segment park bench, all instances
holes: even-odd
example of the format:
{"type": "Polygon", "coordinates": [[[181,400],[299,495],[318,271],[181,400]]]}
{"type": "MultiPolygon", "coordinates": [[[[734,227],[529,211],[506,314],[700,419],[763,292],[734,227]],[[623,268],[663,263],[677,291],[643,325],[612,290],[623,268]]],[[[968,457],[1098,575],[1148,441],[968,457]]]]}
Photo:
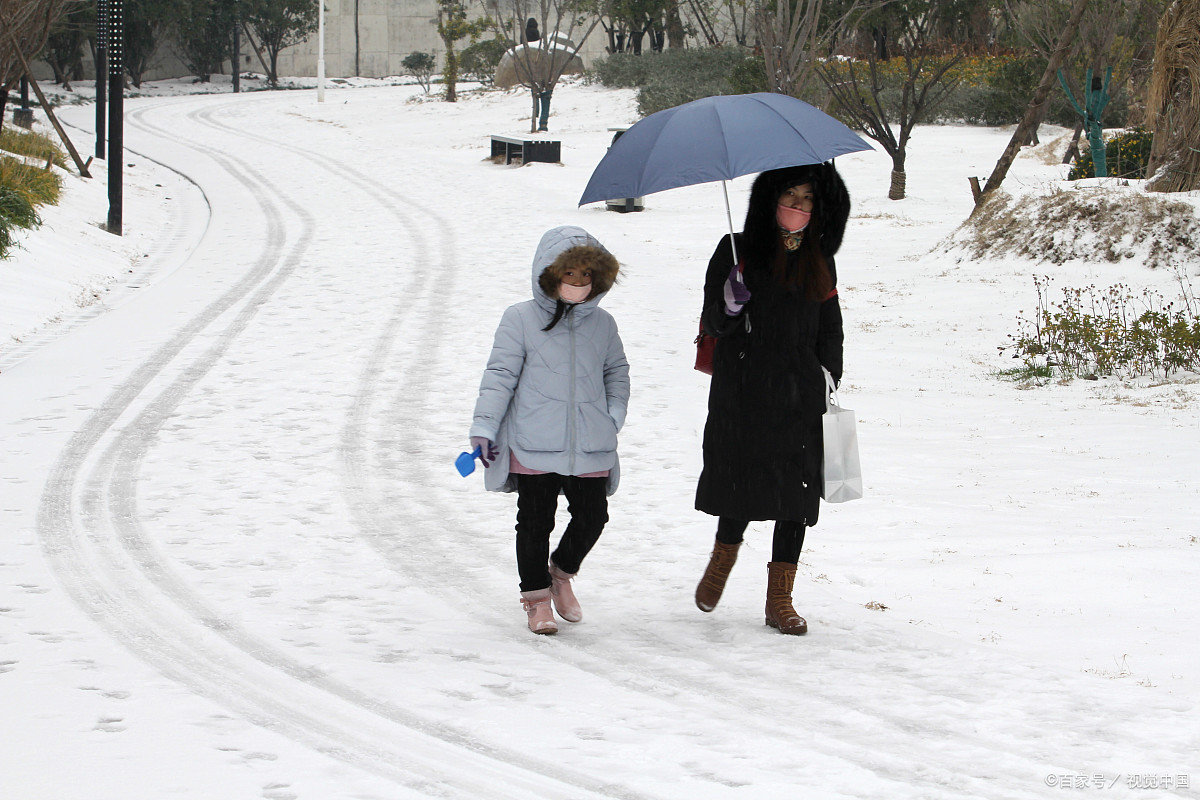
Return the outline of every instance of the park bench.
{"type": "Polygon", "coordinates": [[[518,160],[522,163],[538,162],[557,163],[561,161],[561,145],[560,141],[520,138],[496,135],[491,135],[491,158],[496,159],[503,158],[506,165],[518,160]]]}

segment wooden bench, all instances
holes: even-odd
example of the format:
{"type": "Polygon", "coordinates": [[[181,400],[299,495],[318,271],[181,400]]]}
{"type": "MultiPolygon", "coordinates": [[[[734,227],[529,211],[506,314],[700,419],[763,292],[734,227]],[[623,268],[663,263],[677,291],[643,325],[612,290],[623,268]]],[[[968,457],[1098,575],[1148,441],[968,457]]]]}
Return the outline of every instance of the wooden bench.
{"type": "Polygon", "coordinates": [[[555,141],[519,138],[496,135],[491,135],[491,157],[497,159],[502,156],[506,165],[518,160],[522,163],[538,162],[557,163],[561,161],[561,141],[555,141]]]}

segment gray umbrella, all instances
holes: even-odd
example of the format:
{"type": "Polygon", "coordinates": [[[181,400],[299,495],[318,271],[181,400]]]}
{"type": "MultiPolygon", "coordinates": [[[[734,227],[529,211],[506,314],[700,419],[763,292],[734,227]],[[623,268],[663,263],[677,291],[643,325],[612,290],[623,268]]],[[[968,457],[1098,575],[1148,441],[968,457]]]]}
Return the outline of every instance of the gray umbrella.
{"type": "Polygon", "coordinates": [[[674,188],[721,180],[731,234],[733,229],[725,181],[745,175],[783,167],[819,163],[853,152],[872,149],[870,145],[841,122],[801,100],[772,92],[708,97],[652,114],[633,125],[615,141],[593,173],[578,204],[649,194],[674,188]]]}

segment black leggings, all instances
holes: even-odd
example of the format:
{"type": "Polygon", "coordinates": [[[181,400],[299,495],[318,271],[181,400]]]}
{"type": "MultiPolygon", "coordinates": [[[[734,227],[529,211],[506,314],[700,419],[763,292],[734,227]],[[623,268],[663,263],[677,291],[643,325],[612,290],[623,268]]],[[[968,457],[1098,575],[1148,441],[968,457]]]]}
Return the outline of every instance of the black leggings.
{"type": "MultiPolygon", "coordinates": [[[[805,536],[805,523],[778,519],[775,523],[772,550],[772,561],[797,564],[805,536]]],[[[741,544],[749,522],[720,516],[716,536],[717,541],[726,544],[741,544]]]]}
{"type": "Polygon", "coordinates": [[[517,475],[518,498],[517,503],[516,550],[521,591],[536,591],[552,585],[548,570],[549,550],[549,537],[555,525],[559,490],[565,494],[571,518],[552,557],[558,568],[569,574],[577,573],[583,560],[598,540],[608,519],[607,506],[607,477],[585,478],[548,473],[539,475],[517,475]]]}

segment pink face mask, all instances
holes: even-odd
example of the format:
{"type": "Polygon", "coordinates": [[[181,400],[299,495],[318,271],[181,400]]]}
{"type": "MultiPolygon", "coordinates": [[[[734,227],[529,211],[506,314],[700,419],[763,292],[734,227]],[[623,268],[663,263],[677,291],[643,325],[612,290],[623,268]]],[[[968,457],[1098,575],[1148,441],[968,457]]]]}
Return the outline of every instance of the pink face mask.
{"type": "Polygon", "coordinates": [[[809,224],[811,216],[811,212],[789,207],[779,204],[777,207],[776,215],[777,223],[785,230],[793,233],[805,228],[809,224]]]}
{"type": "Polygon", "coordinates": [[[564,302],[574,304],[580,303],[587,300],[592,290],[592,285],[575,286],[561,281],[559,289],[559,296],[564,302]]]}

